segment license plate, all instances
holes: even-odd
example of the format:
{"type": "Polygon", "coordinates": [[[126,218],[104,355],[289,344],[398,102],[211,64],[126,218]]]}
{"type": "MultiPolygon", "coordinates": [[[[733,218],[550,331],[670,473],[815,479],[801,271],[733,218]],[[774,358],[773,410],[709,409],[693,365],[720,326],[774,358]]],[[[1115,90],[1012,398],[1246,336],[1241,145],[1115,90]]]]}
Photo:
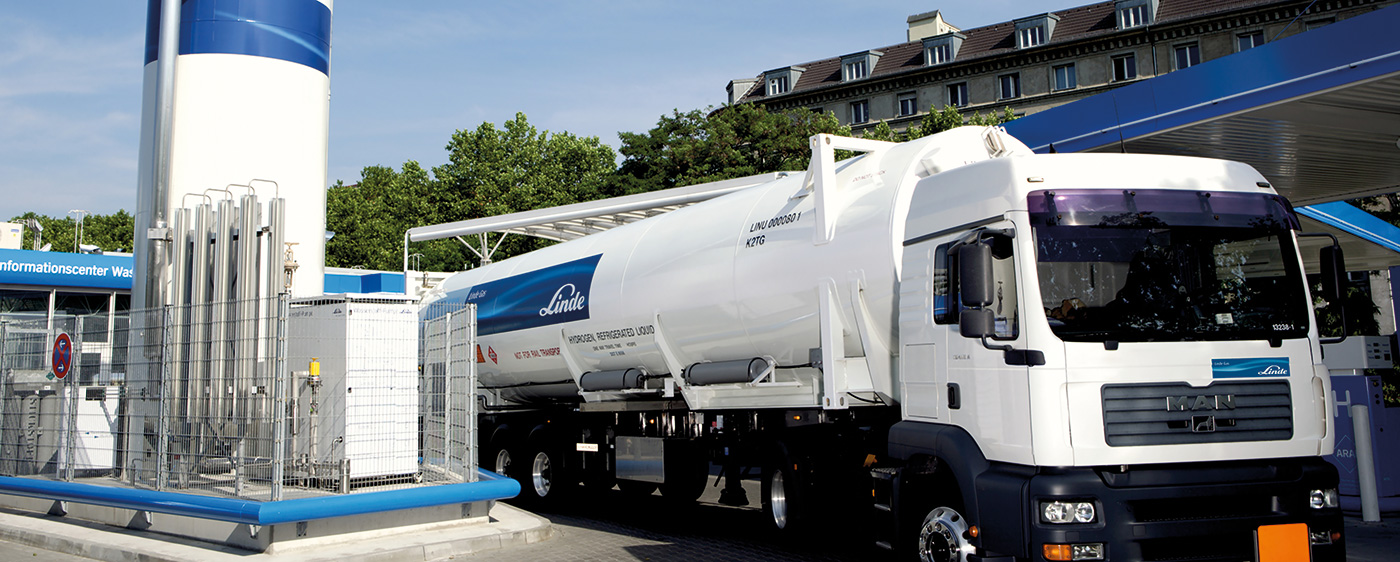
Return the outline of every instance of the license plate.
{"type": "Polygon", "coordinates": [[[1259,562],[1310,562],[1310,545],[1307,526],[1304,522],[1295,524],[1269,525],[1259,527],[1257,531],[1257,549],[1259,562]]]}

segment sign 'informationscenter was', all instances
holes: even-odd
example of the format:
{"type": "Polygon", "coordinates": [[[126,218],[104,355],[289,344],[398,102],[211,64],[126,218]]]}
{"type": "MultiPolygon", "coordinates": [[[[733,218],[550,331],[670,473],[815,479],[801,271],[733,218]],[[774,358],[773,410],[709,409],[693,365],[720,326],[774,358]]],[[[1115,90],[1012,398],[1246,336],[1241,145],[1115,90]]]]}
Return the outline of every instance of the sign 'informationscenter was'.
{"type": "Polygon", "coordinates": [[[133,260],[130,256],[110,256],[56,252],[45,252],[5,249],[0,249],[0,285],[21,285],[98,288],[130,290],[132,286],[133,260]]]}

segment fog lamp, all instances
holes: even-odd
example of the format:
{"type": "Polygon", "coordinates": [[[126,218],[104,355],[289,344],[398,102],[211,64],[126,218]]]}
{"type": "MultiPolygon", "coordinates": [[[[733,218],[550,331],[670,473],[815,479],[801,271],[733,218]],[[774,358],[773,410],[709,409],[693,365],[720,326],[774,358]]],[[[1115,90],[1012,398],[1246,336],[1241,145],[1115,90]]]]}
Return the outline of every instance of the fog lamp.
{"type": "Polygon", "coordinates": [[[1309,498],[1309,506],[1314,509],[1335,508],[1339,506],[1339,500],[1337,488],[1330,488],[1328,489],[1315,489],[1310,491],[1309,498]]]}

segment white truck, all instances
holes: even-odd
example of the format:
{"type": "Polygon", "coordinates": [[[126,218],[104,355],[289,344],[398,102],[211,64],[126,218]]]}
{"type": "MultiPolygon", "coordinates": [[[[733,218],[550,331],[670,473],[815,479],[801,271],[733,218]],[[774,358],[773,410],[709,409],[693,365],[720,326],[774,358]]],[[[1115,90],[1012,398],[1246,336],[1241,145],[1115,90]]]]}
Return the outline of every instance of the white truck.
{"type": "MultiPolygon", "coordinates": [[[[722,503],[747,503],[738,480],[745,467],[762,467],[762,506],[775,529],[789,531],[831,517],[873,520],[877,544],[927,560],[1261,560],[1345,558],[1335,470],[1320,458],[1333,450],[1329,392],[1292,208],[1254,169],[1236,162],[1169,156],[1113,154],[1036,154],[997,128],[965,127],[900,144],[817,135],[810,169],[611,229],[578,219],[569,224],[597,233],[454,275],[428,301],[478,305],[481,465],[520,479],[524,501],[547,501],[582,484],[693,501],[703,489],[713,461],[727,478],[722,503]],[[836,163],[836,149],[864,153],[836,163]]],[[[470,221],[410,230],[414,240],[482,232],[470,221]]],[[[1321,252],[1331,292],[1342,261],[1336,243],[1321,252]]],[[[495,221],[502,231],[529,232],[520,220],[495,221]]]]}

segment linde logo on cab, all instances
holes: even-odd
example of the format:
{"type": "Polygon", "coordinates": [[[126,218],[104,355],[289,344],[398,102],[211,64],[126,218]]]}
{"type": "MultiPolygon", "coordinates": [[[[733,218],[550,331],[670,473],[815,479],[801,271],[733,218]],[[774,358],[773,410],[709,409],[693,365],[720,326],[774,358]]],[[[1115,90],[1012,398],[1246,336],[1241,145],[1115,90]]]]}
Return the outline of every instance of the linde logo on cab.
{"type": "Polygon", "coordinates": [[[548,306],[539,310],[539,315],[543,317],[557,314],[581,310],[585,307],[586,298],[585,294],[577,290],[574,284],[570,283],[562,286],[555,292],[548,306]]]}
{"type": "Polygon", "coordinates": [[[1258,376],[1284,376],[1288,375],[1288,369],[1281,365],[1275,364],[1271,364],[1258,372],[1258,376]]]}

